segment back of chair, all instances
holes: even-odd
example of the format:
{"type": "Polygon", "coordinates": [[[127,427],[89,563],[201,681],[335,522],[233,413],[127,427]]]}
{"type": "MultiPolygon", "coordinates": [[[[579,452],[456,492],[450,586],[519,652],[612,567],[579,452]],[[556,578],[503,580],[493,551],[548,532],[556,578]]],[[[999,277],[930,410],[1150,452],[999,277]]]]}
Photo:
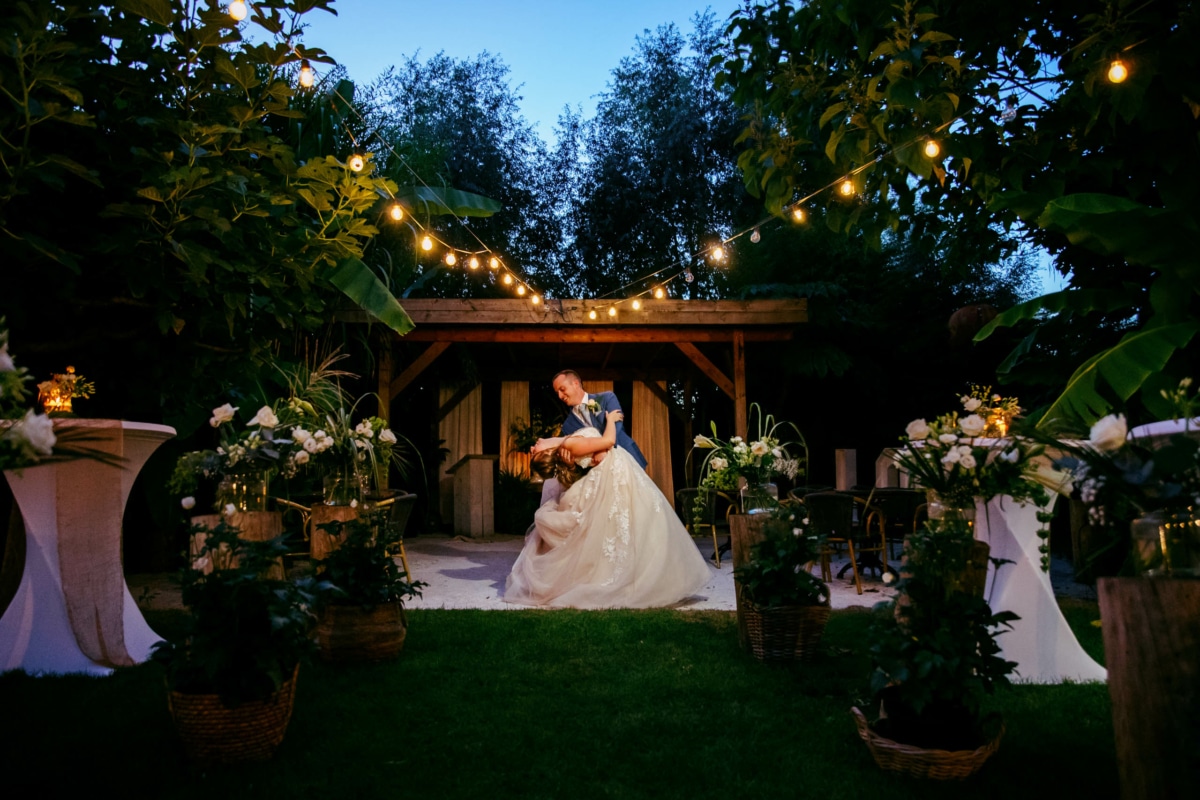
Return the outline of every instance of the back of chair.
{"type": "Polygon", "coordinates": [[[698,488],[684,488],[676,491],[676,505],[679,515],[685,526],[690,530],[696,525],[714,525],[716,501],[718,493],[710,489],[698,488]],[[696,514],[697,499],[703,493],[705,500],[701,515],[696,514]]]}
{"type": "Polygon", "coordinates": [[[402,541],[409,520],[418,498],[414,492],[396,496],[390,505],[388,525],[395,539],[402,541]]]}
{"type": "Polygon", "coordinates": [[[912,532],[914,516],[919,506],[925,503],[925,493],[921,490],[894,488],[881,488],[875,490],[870,502],[882,511],[886,522],[889,538],[895,535],[906,535],[912,532]]]}
{"type": "Polygon", "coordinates": [[[812,529],[819,534],[828,537],[845,538],[853,536],[853,513],[854,499],[852,495],[834,491],[808,493],[803,500],[812,529]]]}

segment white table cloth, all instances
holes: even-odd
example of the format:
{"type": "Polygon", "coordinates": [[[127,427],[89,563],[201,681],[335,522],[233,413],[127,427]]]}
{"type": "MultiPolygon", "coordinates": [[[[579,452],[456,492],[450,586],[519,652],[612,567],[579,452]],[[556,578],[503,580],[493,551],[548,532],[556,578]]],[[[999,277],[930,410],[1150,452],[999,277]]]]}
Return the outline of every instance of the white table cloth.
{"type": "Polygon", "coordinates": [[[145,662],[159,637],[146,623],[125,582],[121,554],[122,517],[135,478],[153,451],[176,432],[168,426],[113,420],[67,419],[55,420],[55,431],[87,432],[87,446],[123,458],[119,467],[84,458],[4,472],[20,509],[26,530],[26,554],[23,572],[16,594],[0,619],[0,671],[22,669],[31,673],[63,673],[110,674],[113,667],[145,662]]]}

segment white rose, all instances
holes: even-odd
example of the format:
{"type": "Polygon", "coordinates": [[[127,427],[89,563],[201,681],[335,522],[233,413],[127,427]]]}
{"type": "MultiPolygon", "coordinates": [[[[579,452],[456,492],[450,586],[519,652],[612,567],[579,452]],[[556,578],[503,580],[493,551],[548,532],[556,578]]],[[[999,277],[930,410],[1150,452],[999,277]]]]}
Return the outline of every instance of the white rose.
{"type": "Polygon", "coordinates": [[[374,432],[371,424],[369,420],[364,420],[356,426],[355,431],[358,434],[366,438],[371,438],[374,432]]]}
{"type": "Polygon", "coordinates": [[[182,508],[186,510],[190,510],[194,508],[196,503],[194,496],[188,496],[181,499],[180,503],[182,508]]]}
{"type": "Polygon", "coordinates": [[[802,524],[806,526],[810,524],[809,519],[807,517],[802,520],[802,524]]]}
{"type": "Polygon", "coordinates": [[[357,508],[358,504],[358,503],[357,499],[352,499],[349,504],[351,508],[357,508]]]}
{"type": "Polygon", "coordinates": [[[764,442],[760,441],[756,441],[750,445],[750,450],[753,455],[760,457],[766,455],[770,450],[769,446],[764,442]]]}
{"type": "Polygon", "coordinates": [[[269,406],[263,406],[259,410],[254,418],[247,423],[248,426],[259,425],[265,428],[274,428],[280,423],[277,417],[269,406]]]}
{"type": "Polygon", "coordinates": [[[303,442],[302,445],[303,451],[309,453],[315,453],[320,451],[321,440],[315,437],[310,437],[303,442]]]}
{"type": "Polygon", "coordinates": [[[210,421],[210,425],[215,428],[224,423],[232,420],[238,408],[227,403],[217,408],[213,409],[210,421]]]}
{"type": "Polygon", "coordinates": [[[397,438],[392,430],[385,428],[379,433],[378,438],[381,443],[388,444],[396,444],[397,438]]]}
{"type": "Polygon", "coordinates": [[[931,430],[925,419],[915,419],[906,426],[906,436],[911,440],[922,440],[929,436],[931,430]]]}
{"type": "Polygon", "coordinates": [[[957,435],[950,433],[945,433],[938,436],[938,441],[944,444],[952,444],[958,441],[957,435]]]}
{"type": "Polygon", "coordinates": [[[966,469],[972,469],[976,467],[977,463],[975,457],[971,454],[960,455],[959,464],[966,469]]]}
{"type": "Polygon", "coordinates": [[[964,396],[961,400],[964,408],[967,412],[973,412],[980,408],[982,401],[977,398],[964,396]]]}
{"type": "Polygon", "coordinates": [[[728,462],[726,459],[719,457],[710,458],[709,464],[712,470],[718,471],[726,469],[728,466],[728,462]]]}
{"type": "Polygon", "coordinates": [[[20,441],[24,441],[32,451],[41,456],[51,456],[56,439],[53,429],[53,422],[49,416],[38,415],[31,409],[26,412],[24,417],[11,426],[11,436],[20,441]]]}
{"type": "Polygon", "coordinates": [[[308,463],[310,459],[310,453],[306,450],[300,450],[293,456],[294,464],[301,465],[308,463]]]}
{"type": "Polygon", "coordinates": [[[302,445],[312,438],[312,434],[303,428],[297,427],[292,430],[292,437],[295,442],[302,445]]]}
{"type": "Polygon", "coordinates": [[[793,529],[793,535],[798,538],[803,534],[803,529],[798,527],[793,529]]]}
{"type": "Polygon", "coordinates": [[[1105,416],[1092,426],[1089,436],[1089,442],[1093,448],[1102,452],[1117,450],[1124,444],[1128,434],[1127,422],[1123,414],[1105,416]]]}
{"type": "Polygon", "coordinates": [[[885,571],[881,579],[884,584],[889,585],[895,581],[895,574],[889,571],[885,571]]]}
{"type": "Polygon", "coordinates": [[[983,418],[976,414],[971,414],[960,421],[960,427],[963,433],[968,437],[974,438],[982,434],[987,427],[987,423],[983,418]]]}
{"type": "Polygon", "coordinates": [[[15,365],[7,349],[8,346],[6,342],[4,345],[0,345],[0,372],[4,372],[15,371],[15,365]]]}
{"type": "Polygon", "coordinates": [[[948,466],[959,463],[963,455],[956,448],[948,451],[945,456],[941,459],[941,463],[948,466]]]}
{"type": "Polygon", "coordinates": [[[195,571],[206,572],[211,568],[211,559],[207,556],[202,556],[193,561],[192,567],[195,571]]]}
{"type": "Polygon", "coordinates": [[[734,446],[733,450],[735,453],[742,454],[747,453],[748,449],[747,445],[743,442],[739,442],[734,446]]]}
{"type": "Polygon", "coordinates": [[[739,436],[735,436],[730,439],[731,444],[737,444],[743,442],[743,438],[739,436]]]}
{"type": "Polygon", "coordinates": [[[237,510],[234,504],[228,503],[223,507],[223,512],[225,516],[231,516],[236,513],[237,510]]]}

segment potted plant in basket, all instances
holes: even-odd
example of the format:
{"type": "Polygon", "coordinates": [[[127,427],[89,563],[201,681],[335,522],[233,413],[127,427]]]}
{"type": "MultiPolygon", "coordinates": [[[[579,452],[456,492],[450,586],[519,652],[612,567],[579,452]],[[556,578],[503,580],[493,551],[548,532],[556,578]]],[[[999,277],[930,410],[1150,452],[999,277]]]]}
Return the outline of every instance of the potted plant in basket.
{"type": "Polygon", "coordinates": [[[998,686],[1006,685],[1016,663],[1001,659],[995,638],[1016,616],[1010,612],[993,612],[984,598],[962,578],[975,545],[971,526],[961,518],[933,520],[909,538],[893,614],[877,620],[872,627],[870,650],[873,664],[870,686],[880,714],[871,724],[858,708],[852,709],[859,732],[881,768],[929,778],[964,778],[975,772],[997,750],[1004,726],[999,718],[982,714],[982,700],[998,686]]]}
{"type": "Polygon", "coordinates": [[[396,563],[390,550],[398,543],[400,533],[389,526],[387,509],[369,509],[344,524],[335,522],[325,524],[327,535],[340,537],[338,546],[332,550],[321,564],[321,576],[332,588],[322,606],[316,631],[316,639],[322,660],[334,662],[364,662],[388,660],[397,657],[402,650],[406,635],[407,623],[403,607],[404,600],[421,594],[424,583],[408,581],[408,576],[396,563]]]}
{"type": "Polygon", "coordinates": [[[281,540],[251,541],[240,538],[236,528],[223,522],[207,531],[195,562],[183,571],[182,599],[190,612],[186,635],[180,640],[156,644],[152,659],[165,666],[169,708],[188,755],[194,760],[222,762],[268,760],[283,739],[291,715],[299,663],[312,651],[311,632],[315,618],[309,610],[323,586],[309,577],[288,581],[263,577],[285,548],[281,540]]]}
{"type": "Polygon", "coordinates": [[[789,507],[782,506],[763,515],[762,539],[753,546],[753,559],[736,570],[739,594],[738,602],[750,649],[759,661],[770,662],[812,659],[830,615],[830,597],[827,585],[808,570],[819,556],[821,539],[807,530],[808,520],[789,507]]]}

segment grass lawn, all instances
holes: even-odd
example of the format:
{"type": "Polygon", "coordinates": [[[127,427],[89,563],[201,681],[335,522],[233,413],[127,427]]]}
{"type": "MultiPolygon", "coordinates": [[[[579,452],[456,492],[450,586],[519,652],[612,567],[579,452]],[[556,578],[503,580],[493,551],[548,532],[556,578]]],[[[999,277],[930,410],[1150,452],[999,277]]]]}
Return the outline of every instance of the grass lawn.
{"type": "MultiPolygon", "coordinates": [[[[1109,699],[1104,685],[1017,686],[993,698],[1009,728],[999,754],[968,784],[939,785],[879,772],[855,732],[848,709],[866,693],[868,611],[834,612],[817,662],[785,668],[760,665],[737,648],[735,619],[729,612],[412,611],[405,654],[392,664],[347,669],[310,664],[301,670],[295,715],[277,759],[264,765],[198,769],[185,762],[167,714],[161,671],[151,664],[121,671],[111,678],[0,676],[0,773],[5,797],[53,796],[69,789],[120,789],[122,796],[179,798],[388,797],[572,798],[576,797],[733,798],[751,797],[880,798],[997,797],[1019,800],[1065,794],[1093,799],[1118,796],[1109,699]]],[[[1063,603],[1069,620],[1090,653],[1101,655],[1095,603],[1063,603]]],[[[148,614],[151,625],[169,634],[180,612],[148,614]]]]}

